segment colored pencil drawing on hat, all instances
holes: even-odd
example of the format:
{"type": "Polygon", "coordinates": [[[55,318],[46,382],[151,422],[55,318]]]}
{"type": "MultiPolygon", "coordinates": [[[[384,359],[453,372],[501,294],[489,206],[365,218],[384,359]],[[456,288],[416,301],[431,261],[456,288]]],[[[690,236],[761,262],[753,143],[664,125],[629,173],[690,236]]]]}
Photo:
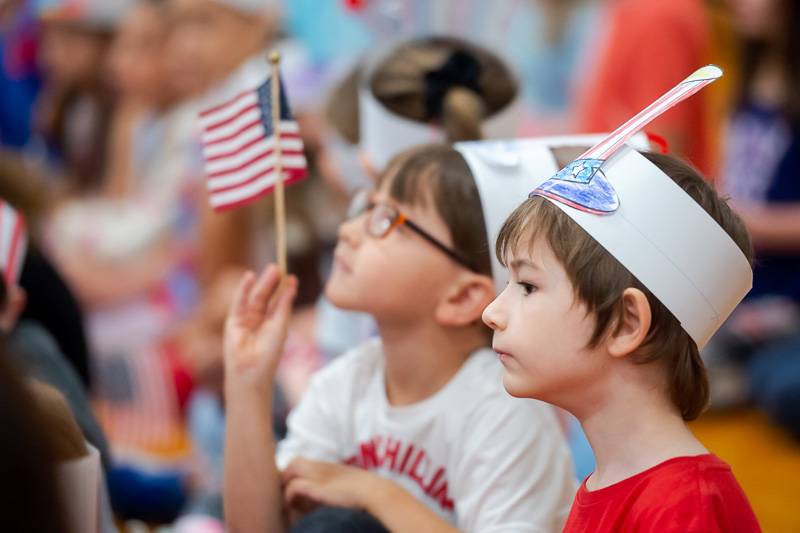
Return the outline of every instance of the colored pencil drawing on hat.
{"type": "MultiPolygon", "coordinates": [[[[530,189],[554,174],[560,166],[555,153],[558,149],[571,148],[578,153],[604,139],[606,134],[579,135],[524,138],[510,140],[488,140],[459,142],[453,146],[462,156],[469,167],[479,191],[487,233],[487,242],[495,243],[504,222],[513,211],[527,196],[530,189]]],[[[496,255],[491,254],[492,272],[497,292],[501,292],[508,281],[508,270],[501,264],[496,255]]],[[[634,135],[628,143],[636,148],[645,148],[649,146],[644,135],[634,135]]]]}
{"type": "Polygon", "coordinates": [[[722,75],[720,68],[710,65],[698,70],[651,104],[612,133],[535,189],[530,196],[542,196],[575,222],[627,269],[671,312],[701,350],[752,286],[752,270],[748,258],[715,219],[668,175],[641,153],[625,145],[627,139],[671,107],[690,96],[722,75]]]}
{"type": "Polygon", "coordinates": [[[602,215],[616,211],[619,206],[619,198],[600,168],[605,161],[601,159],[580,159],[572,162],[539,187],[531,196],[538,194],[566,204],[572,207],[594,214],[602,215]]]}
{"type": "Polygon", "coordinates": [[[672,107],[722,76],[722,70],[713,65],[707,65],[697,70],[621,126],[605,139],[587,151],[533,191],[530,196],[540,195],[588,213],[603,215],[614,213],[619,209],[620,201],[615,190],[601,170],[602,165],[621,148],[629,138],[672,107]]]}

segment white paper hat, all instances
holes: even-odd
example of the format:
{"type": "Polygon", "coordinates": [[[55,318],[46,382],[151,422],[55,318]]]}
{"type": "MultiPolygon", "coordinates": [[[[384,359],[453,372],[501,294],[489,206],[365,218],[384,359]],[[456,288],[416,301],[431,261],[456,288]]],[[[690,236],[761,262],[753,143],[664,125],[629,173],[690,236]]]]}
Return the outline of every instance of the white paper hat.
{"type": "MultiPolygon", "coordinates": [[[[465,158],[479,191],[490,250],[492,273],[498,294],[508,281],[508,271],[500,263],[494,253],[494,245],[503,224],[508,217],[527,197],[532,187],[537,187],[560,168],[552,150],[571,147],[580,149],[591,146],[605,138],[605,134],[558,136],[498,141],[491,140],[455,143],[454,148],[465,158]]],[[[628,140],[631,145],[644,150],[649,148],[647,137],[641,133],[628,140]]]]}
{"type": "Polygon", "coordinates": [[[0,269],[8,287],[18,283],[27,248],[27,233],[24,220],[20,214],[5,201],[0,200],[0,269]]]}
{"type": "Polygon", "coordinates": [[[624,144],[627,139],[665,111],[720,77],[722,73],[719,68],[709,65],[698,70],[619,128],[613,133],[535,189],[531,195],[544,196],[576,222],[648,288],[680,322],[684,329],[701,349],[752,287],[752,270],[743,252],[713,218],[668,176],[641,154],[624,144]]]}
{"type": "MultiPolygon", "coordinates": [[[[388,109],[375,98],[369,86],[374,67],[395,50],[397,46],[392,46],[373,56],[364,76],[364,81],[359,89],[359,133],[361,150],[375,169],[381,172],[393,156],[415,145],[445,142],[446,138],[444,130],[436,124],[417,121],[405,118],[388,109]]],[[[517,132],[522,114],[522,106],[518,93],[513,101],[497,112],[485,118],[482,125],[483,134],[488,139],[499,139],[512,137],[517,132]]]]}

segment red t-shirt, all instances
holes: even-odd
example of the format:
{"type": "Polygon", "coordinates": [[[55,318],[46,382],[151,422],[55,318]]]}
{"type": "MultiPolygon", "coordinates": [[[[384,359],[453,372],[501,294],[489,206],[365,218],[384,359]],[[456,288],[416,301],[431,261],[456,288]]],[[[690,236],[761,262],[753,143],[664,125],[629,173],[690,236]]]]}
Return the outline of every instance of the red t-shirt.
{"type": "Polygon", "coordinates": [[[663,533],[760,532],[760,527],[745,495],[727,464],[713,455],[705,455],[673,458],[608,487],[592,491],[587,490],[585,480],[579,489],[563,532],[656,532],[663,533]]]}

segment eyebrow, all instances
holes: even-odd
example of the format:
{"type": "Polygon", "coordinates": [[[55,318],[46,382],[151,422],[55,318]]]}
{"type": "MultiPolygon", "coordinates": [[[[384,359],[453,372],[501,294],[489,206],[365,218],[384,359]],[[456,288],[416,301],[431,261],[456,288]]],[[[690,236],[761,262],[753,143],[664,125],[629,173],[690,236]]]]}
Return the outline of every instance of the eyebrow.
{"type": "Polygon", "coordinates": [[[509,267],[514,270],[518,270],[523,267],[527,267],[532,269],[541,271],[543,269],[537,264],[533,260],[524,259],[514,259],[509,263],[509,267]]]}

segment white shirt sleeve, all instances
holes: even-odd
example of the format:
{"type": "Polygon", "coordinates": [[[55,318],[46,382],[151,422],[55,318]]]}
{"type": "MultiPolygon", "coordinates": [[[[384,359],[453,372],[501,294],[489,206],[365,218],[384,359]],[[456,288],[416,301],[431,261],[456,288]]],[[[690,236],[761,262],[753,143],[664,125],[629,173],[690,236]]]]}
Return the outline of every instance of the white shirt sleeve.
{"type": "Polygon", "coordinates": [[[321,461],[337,462],[341,460],[344,417],[348,414],[345,398],[347,387],[339,378],[342,373],[344,361],[338,360],[318,372],[311,378],[310,383],[299,403],[289,415],[287,421],[287,436],[277,444],[276,463],[279,469],[283,469],[295,458],[300,456],[321,461]],[[338,380],[339,386],[334,388],[338,380]]]}
{"type": "Polygon", "coordinates": [[[463,453],[456,464],[452,480],[457,521],[462,530],[472,533],[525,532],[560,532],[566,520],[577,486],[567,445],[552,409],[547,405],[530,400],[522,400],[498,395],[480,406],[469,418],[462,434],[463,453]]]}

